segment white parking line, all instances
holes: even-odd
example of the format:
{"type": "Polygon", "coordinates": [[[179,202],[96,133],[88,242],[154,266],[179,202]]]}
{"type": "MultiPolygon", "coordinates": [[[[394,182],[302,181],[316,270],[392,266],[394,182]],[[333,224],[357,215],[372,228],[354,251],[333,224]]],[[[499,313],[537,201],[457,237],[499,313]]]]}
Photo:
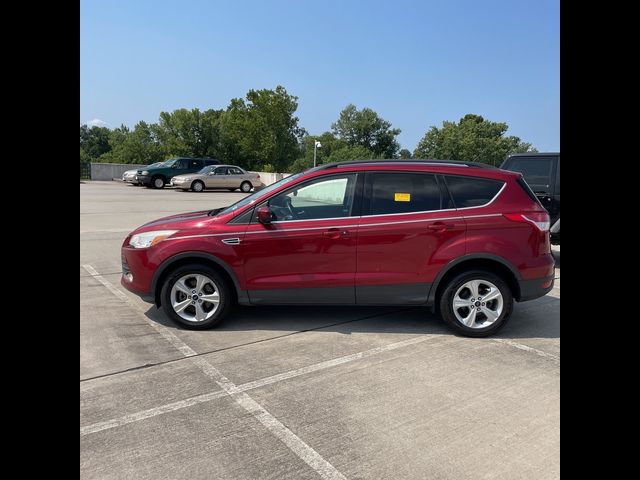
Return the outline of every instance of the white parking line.
{"type": "MultiPolygon", "coordinates": [[[[343,364],[407,346],[417,344],[437,336],[435,335],[421,335],[406,340],[378,347],[289,371],[246,383],[237,386],[238,391],[243,392],[254,389],[303,375],[326,369],[343,364]]],[[[115,419],[85,426],[80,428],[80,436],[105,430],[136,422],[162,414],[171,412],[216,399],[225,396],[226,392],[220,391],[200,395],[158,407],[134,413],[115,419]]]]}
{"type": "MultiPolygon", "coordinates": [[[[202,369],[205,374],[209,376],[230,396],[241,406],[268,429],[271,433],[283,442],[295,454],[312,468],[324,479],[347,479],[342,474],[319,454],[273,416],[247,394],[239,390],[237,386],[223,375],[212,365],[202,357],[192,358],[193,363],[202,369]]],[[[172,337],[171,344],[187,357],[197,355],[192,349],[165,327],[153,322],[140,312],[145,321],[156,329],[166,340],[172,337]]],[[[90,265],[82,265],[88,272],[115,295],[124,300],[129,306],[133,304],[125,294],[105,279],[90,265]]]]}
{"type": "Polygon", "coordinates": [[[550,358],[559,361],[559,356],[548,353],[526,345],[521,344],[517,342],[507,339],[498,338],[494,338],[493,341],[505,344],[517,348],[521,350],[527,351],[543,357],[550,358]]]}

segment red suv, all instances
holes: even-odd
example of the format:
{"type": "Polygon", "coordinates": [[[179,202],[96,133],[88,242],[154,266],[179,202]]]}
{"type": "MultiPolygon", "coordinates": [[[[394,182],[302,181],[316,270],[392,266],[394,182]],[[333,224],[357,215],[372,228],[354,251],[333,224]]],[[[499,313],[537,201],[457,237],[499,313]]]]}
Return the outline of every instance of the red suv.
{"type": "Polygon", "coordinates": [[[244,305],[427,305],[438,309],[444,319],[461,334],[477,337],[491,335],[504,326],[511,314],[514,300],[521,302],[541,297],[554,287],[554,265],[549,238],[549,216],[520,174],[470,162],[380,161],[345,162],[325,165],[287,177],[225,208],[174,215],[145,224],[127,236],[122,246],[123,286],[164,310],[172,320],[190,329],[205,329],[220,323],[235,302],[244,305]]]}

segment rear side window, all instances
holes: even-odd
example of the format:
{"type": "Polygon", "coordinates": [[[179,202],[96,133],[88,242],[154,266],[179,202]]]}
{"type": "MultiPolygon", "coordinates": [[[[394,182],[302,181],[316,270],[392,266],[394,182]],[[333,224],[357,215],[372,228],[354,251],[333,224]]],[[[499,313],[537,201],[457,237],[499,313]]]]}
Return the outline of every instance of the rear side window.
{"type": "Polygon", "coordinates": [[[371,183],[371,189],[369,214],[373,215],[407,213],[437,210],[441,209],[441,193],[434,174],[430,174],[413,173],[370,173],[371,183]]]}
{"type": "Polygon", "coordinates": [[[451,176],[444,176],[448,188],[453,198],[456,208],[460,208],[481,206],[490,202],[500,190],[505,182],[495,180],[473,177],[451,176]]]}
{"type": "Polygon", "coordinates": [[[521,178],[518,178],[517,182],[520,186],[531,199],[538,204],[542,206],[542,205],[538,198],[534,193],[526,182],[523,177],[519,177],[521,178]]]}
{"type": "Polygon", "coordinates": [[[190,160],[189,168],[194,168],[201,169],[203,166],[202,161],[200,160],[190,160]]]}
{"type": "Polygon", "coordinates": [[[553,157],[539,157],[533,158],[519,157],[511,158],[506,169],[508,170],[522,173],[525,180],[530,187],[535,191],[543,191],[548,192],[552,186],[552,178],[554,159],[553,157]]]}
{"type": "Polygon", "coordinates": [[[242,175],[243,173],[239,168],[235,167],[230,167],[228,168],[229,174],[236,175],[242,175]]]}

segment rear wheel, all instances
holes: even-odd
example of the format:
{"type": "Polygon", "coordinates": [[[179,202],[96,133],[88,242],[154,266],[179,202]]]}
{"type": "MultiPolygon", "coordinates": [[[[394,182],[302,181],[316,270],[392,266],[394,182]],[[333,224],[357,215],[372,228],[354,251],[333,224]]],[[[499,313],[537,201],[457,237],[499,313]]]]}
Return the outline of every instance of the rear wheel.
{"type": "Polygon", "coordinates": [[[204,189],[204,183],[200,181],[194,181],[191,186],[191,189],[195,192],[202,192],[204,189]]]}
{"type": "Polygon", "coordinates": [[[189,329],[200,330],[210,328],[221,322],[228,312],[231,306],[231,296],[229,288],[224,278],[214,270],[206,266],[191,264],[177,268],[166,278],[161,292],[162,308],[173,321],[189,329]]]}
{"type": "Polygon", "coordinates": [[[161,189],[164,188],[165,184],[164,178],[160,176],[157,176],[152,178],[152,182],[153,188],[157,189],[161,189]]]}
{"type": "Polygon", "coordinates": [[[245,181],[241,184],[240,188],[242,192],[247,193],[251,190],[252,186],[250,182],[246,181],[245,181]]]}
{"type": "Polygon", "coordinates": [[[442,318],[458,332],[463,335],[473,337],[485,337],[496,333],[506,324],[511,315],[513,307],[513,296],[511,290],[503,279],[489,271],[481,270],[474,270],[467,272],[461,273],[449,281],[439,300],[439,306],[442,318]]]}

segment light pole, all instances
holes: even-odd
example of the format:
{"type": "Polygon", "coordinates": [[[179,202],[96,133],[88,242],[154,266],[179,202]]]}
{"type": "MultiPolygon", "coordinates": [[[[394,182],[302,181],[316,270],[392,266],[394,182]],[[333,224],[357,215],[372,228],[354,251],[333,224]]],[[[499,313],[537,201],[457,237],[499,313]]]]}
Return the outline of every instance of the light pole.
{"type": "Polygon", "coordinates": [[[316,140],[314,142],[314,168],[316,165],[316,154],[317,148],[321,148],[322,147],[320,142],[316,140]]]}

